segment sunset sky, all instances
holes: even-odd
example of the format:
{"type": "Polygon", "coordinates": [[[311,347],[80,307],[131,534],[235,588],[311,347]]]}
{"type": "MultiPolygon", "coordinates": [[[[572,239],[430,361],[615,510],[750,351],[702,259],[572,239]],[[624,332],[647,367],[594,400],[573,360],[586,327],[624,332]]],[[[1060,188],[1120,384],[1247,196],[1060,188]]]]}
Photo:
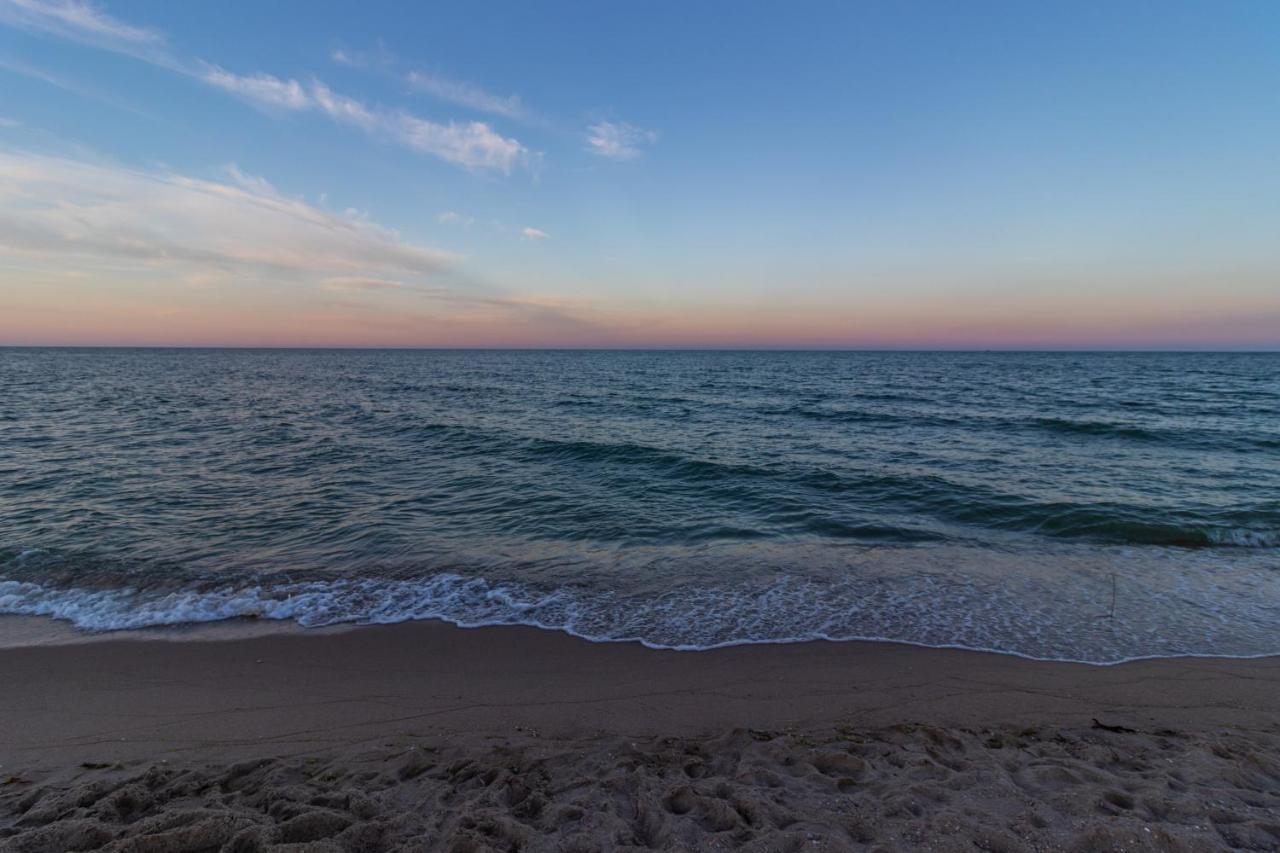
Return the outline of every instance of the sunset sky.
{"type": "Polygon", "coordinates": [[[1280,344],[1280,3],[1268,2],[446,4],[0,0],[0,344],[902,348],[1277,348],[1280,344]]]}

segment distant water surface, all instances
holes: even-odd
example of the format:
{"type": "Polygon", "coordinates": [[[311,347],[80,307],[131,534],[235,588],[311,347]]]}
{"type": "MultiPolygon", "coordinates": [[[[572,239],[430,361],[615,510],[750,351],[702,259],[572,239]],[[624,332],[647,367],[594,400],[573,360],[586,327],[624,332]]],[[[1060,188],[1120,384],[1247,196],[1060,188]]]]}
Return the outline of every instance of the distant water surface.
{"type": "Polygon", "coordinates": [[[466,625],[527,623],[592,638],[689,649],[747,642],[866,638],[989,649],[1036,657],[1106,662],[1151,655],[1280,653],[1280,354],[775,353],[2,349],[0,353],[0,613],[52,616],[91,631],[196,622],[250,615],[314,625],[440,618],[466,625]]]}

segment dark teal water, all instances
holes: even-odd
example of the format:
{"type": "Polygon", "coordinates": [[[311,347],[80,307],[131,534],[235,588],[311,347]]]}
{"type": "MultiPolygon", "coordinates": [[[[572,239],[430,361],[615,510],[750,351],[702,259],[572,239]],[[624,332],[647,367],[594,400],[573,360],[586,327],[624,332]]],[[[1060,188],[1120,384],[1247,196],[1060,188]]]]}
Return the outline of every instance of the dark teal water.
{"type": "Polygon", "coordinates": [[[685,353],[0,349],[0,612],[49,615],[94,631],[255,615],[312,625],[442,617],[462,624],[519,623],[680,648],[815,638],[875,638],[1100,662],[1150,655],[1280,653],[1280,354],[685,353]]]}

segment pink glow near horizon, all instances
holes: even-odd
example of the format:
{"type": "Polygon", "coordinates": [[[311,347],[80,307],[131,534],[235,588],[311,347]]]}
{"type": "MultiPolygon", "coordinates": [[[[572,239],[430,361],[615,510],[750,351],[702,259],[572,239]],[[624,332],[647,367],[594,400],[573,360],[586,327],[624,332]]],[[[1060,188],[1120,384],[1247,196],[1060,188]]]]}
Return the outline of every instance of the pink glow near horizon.
{"type": "MultiPolygon", "coordinates": [[[[236,174],[236,182],[202,180],[53,157],[0,151],[0,215],[10,210],[0,241],[9,266],[0,266],[0,345],[171,345],[250,346],[839,348],[1280,348],[1280,291],[1264,273],[1193,276],[1150,271],[1140,276],[1099,275],[1085,267],[1040,283],[1008,273],[978,287],[973,276],[943,275],[953,264],[941,255],[929,265],[941,271],[875,279],[855,269],[809,277],[766,269],[744,272],[742,287],[724,287],[732,268],[727,262],[710,292],[696,273],[680,273],[689,284],[649,293],[642,270],[627,268],[621,278],[610,263],[561,279],[547,274],[502,290],[473,281],[470,257],[418,245],[364,217],[317,207],[236,174]],[[565,293],[548,295],[535,281],[561,280],[565,293]]],[[[654,246],[653,268],[680,265],[654,246]]]]}
{"type": "Polygon", "coordinates": [[[549,318],[517,311],[469,315],[444,308],[438,318],[425,313],[409,317],[389,307],[266,309],[237,303],[233,294],[194,306],[177,305],[155,310],[112,304],[34,308],[14,288],[6,287],[0,298],[0,345],[187,346],[574,348],[702,348],[829,349],[1181,348],[1276,349],[1278,316],[1263,310],[1213,314],[1188,310],[1134,316],[1120,313],[1057,317],[1046,311],[1005,317],[959,316],[946,306],[899,312],[858,310],[857,304],[799,313],[794,306],[736,312],[711,306],[665,312],[660,316],[597,312],[568,321],[558,314],[549,318]]]}

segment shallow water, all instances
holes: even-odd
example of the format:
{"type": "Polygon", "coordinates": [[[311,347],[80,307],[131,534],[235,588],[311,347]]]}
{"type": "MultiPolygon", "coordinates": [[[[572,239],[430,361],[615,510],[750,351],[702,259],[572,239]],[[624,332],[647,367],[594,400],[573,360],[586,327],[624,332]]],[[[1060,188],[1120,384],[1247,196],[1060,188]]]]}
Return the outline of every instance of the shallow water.
{"type": "Polygon", "coordinates": [[[1037,657],[1105,662],[1148,655],[1280,653],[1280,354],[771,353],[0,349],[0,613],[53,616],[94,631],[259,615],[311,625],[439,617],[464,624],[520,623],[681,648],[817,638],[871,638],[990,649],[1037,657]]]}

